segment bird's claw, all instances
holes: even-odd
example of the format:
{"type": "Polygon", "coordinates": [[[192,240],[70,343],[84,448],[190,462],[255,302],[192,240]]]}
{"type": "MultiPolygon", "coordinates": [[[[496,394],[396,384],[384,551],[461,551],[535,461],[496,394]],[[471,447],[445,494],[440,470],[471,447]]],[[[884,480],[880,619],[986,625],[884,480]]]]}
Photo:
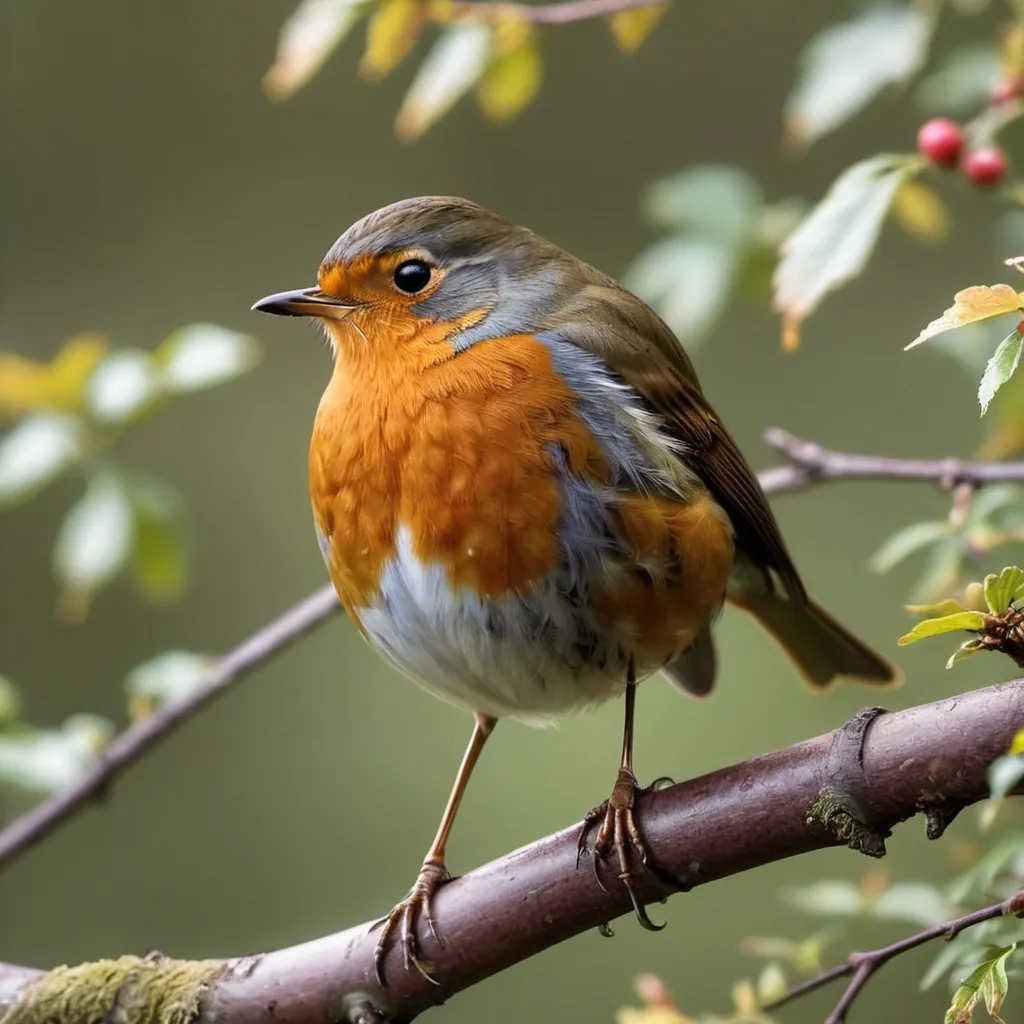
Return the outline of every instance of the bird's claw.
{"type": "MultiPolygon", "coordinates": [[[[637,883],[637,875],[632,862],[638,860],[641,870],[648,870],[663,883],[677,889],[687,889],[686,884],[661,868],[652,861],[634,816],[634,805],[637,792],[642,792],[634,775],[627,769],[621,768],[611,798],[585,815],[578,842],[577,853],[577,869],[586,848],[589,836],[595,825],[600,823],[593,847],[593,866],[595,877],[602,890],[608,891],[599,874],[599,863],[609,858],[614,850],[619,868],[618,877],[629,895],[637,919],[641,926],[652,931],[660,931],[666,925],[654,923],[647,914],[637,883]]],[[[656,788],[664,781],[659,779],[650,789],[656,788]]]]}
{"type": "Polygon", "coordinates": [[[423,956],[418,933],[419,919],[425,918],[430,934],[440,947],[444,947],[433,912],[433,898],[438,888],[451,878],[442,862],[428,860],[423,865],[416,882],[406,898],[394,907],[390,913],[373,924],[371,930],[382,928],[374,952],[374,968],[378,984],[387,987],[384,972],[384,961],[393,939],[398,938],[402,945],[405,970],[415,969],[431,984],[441,987],[430,963],[423,956]]]}

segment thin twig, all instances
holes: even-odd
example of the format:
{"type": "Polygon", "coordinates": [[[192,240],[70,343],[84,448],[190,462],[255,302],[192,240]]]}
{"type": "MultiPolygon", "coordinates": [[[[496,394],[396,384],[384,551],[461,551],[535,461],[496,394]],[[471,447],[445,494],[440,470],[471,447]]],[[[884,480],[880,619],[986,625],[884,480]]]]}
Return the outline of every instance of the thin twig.
{"type": "Polygon", "coordinates": [[[941,937],[949,941],[966,929],[1001,916],[1024,916],[1024,890],[1002,902],[977,910],[914,934],[891,944],[868,952],[851,954],[847,961],[791,989],[782,996],[762,1008],[767,1011],[772,1011],[839,978],[852,975],[852,978],[825,1024],[844,1024],[849,1008],[876,971],[893,958],[941,937]]]}
{"type": "Polygon", "coordinates": [[[470,16],[482,20],[493,21],[505,18],[520,18],[539,24],[565,24],[607,16],[629,10],[663,5],[667,0],[569,0],[563,3],[535,4],[512,2],[492,2],[469,0],[455,0],[443,7],[445,17],[456,16],[470,16]]]}
{"type": "Polygon", "coordinates": [[[332,586],[328,585],[319,589],[255,633],[215,663],[200,686],[184,700],[169,704],[125,730],[114,739],[94,766],[75,783],[41,803],[0,832],[0,869],[52,831],[90,801],[102,796],[112,782],[158,743],[237,681],[282,651],[339,610],[340,606],[332,586]]]}
{"type": "Polygon", "coordinates": [[[764,471],[759,478],[767,494],[798,490],[820,482],[847,479],[884,479],[933,482],[947,489],[953,489],[959,484],[978,486],[999,482],[1024,482],[1024,462],[963,461],[955,459],[931,460],[905,459],[832,451],[812,442],[803,440],[779,428],[770,428],[764,432],[764,440],[787,458],[788,464],[764,471]]]}
{"type": "MultiPolygon", "coordinates": [[[[939,791],[946,801],[965,805],[988,796],[987,767],[1005,750],[1024,721],[1024,680],[1016,680],[875,718],[861,746],[848,744],[849,730],[829,734],[639,797],[636,809],[657,864],[667,872],[695,886],[793,856],[850,842],[849,828],[883,834],[917,812],[939,791]],[[834,794],[856,777],[856,818],[839,827],[820,810],[823,792],[834,794]]],[[[401,948],[392,949],[385,964],[387,988],[376,981],[373,956],[377,935],[364,924],[293,947],[228,964],[220,978],[204,984],[197,1024],[354,1024],[369,1021],[408,1021],[432,1005],[562,941],[631,911],[629,896],[609,873],[600,882],[589,868],[575,869],[579,823],[453,880],[438,891],[434,910],[443,946],[424,933],[425,952],[444,989],[403,966],[401,948]]],[[[105,968],[58,975],[61,1019],[116,1017],[124,1008],[105,968]],[[97,993],[97,976],[107,988],[97,993]]],[[[6,1024],[33,1022],[32,982],[40,977],[24,967],[0,964],[0,1005],[12,1002],[6,1024]]],[[[645,903],[671,893],[650,872],[640,880],[645,903]]],[[[178,962],[162,961],[179,983],[189,972],[173,971],[178,962]]],[[[170,992],[178,1008],[184,998],[176,988],[170,992]]]]}

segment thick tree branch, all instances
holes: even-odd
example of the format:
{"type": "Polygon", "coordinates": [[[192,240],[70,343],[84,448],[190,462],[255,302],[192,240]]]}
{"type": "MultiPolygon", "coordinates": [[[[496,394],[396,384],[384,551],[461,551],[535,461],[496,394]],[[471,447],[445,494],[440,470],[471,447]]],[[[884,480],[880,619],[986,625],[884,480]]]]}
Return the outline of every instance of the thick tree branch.
{"type": "MultiPolygon", "coordinates": [[[[857,716],[849,727],[642,797],[638,804],[639,821],[661,866],[696,885],[812,850],[844,844],[879,852],[891,827],[919,812],[927,813],[932,836],[962,807],[987,796],[986,770],[1024,723],[1024,680],[1017,680],[901,712],[857,716]]],[[[204,979],[197,1020],[207,1024],[369,1024],[407,1020],[439,1001],[557,943],[630,911],[629,898],[610,876],[604,892],[588,866],[575,867],[578,824],[480,868],[442,888],[435,909],[444,948],[425,936],[426,952],[446,987],[442,993],[414,971],[403,970],[400,950],[394,949],[385,964],[391,987],[382,990],[374,978],[373,952],[376,936],[364,925],[296,947],[228,963],[218,980],[209,981],[209,964],[171,961],[150,968],[181,976],[193,970],[204,979]]],[[[23,988],[3,1024],[33,1024],[57,987],[69,1014],[51,1024],[71,1024],[79,984],[85,991],[94,969],[86,967],[40,977],[23,968],[0,966],[0,1001],[23,988]]],[[[651,901],[668,893],[647,876],[643,897],[651,901]]],[[[107,978],[119,961],[98,966],[107,978]]],[[[137,965],[130,978],[137,985],[137,965]]]]}
{"type": "Polygon", "coordinates": [[[999,903],[967,913],[957,918],[921,931],[891,944],[865,953],[854,953],[843,963],[795,987],[764,1007],[765,1011],[772,1011],[839,978],[853,976],[825,1024],[844,1024],[851,1005],[877,970],[893,958],[936,939],[951,940],[966,929],[1001,916],[1024,916],[1024,890],[999,903]]]}
{"type": "Polygon", "coordinates": [[[150,751],[153,747],[237,681],[285,649],[333,614],[339,607],[333,587],[327,584],[254,634],[215,663],[202,683],[186,700],[170,704],[124,731],[113,740],[95,766],[74,784],[41,803],[0,832],[0,868],[4,867],[91,801],[102,796],[114,780],[150,751]]]}

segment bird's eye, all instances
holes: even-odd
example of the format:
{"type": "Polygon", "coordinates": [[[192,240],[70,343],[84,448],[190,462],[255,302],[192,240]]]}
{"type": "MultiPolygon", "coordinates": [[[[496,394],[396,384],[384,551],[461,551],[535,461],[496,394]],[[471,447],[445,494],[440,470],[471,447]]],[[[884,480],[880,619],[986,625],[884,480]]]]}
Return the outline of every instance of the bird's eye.
{"type": "Polygon", "coordinates": [[[409,294],[414,294],[422,290],[429,283],[431,276],[431,267],[422,260],[414,259],[403,262],[395,269],[393,277],[395,285],[403,292],[409,294]]]}

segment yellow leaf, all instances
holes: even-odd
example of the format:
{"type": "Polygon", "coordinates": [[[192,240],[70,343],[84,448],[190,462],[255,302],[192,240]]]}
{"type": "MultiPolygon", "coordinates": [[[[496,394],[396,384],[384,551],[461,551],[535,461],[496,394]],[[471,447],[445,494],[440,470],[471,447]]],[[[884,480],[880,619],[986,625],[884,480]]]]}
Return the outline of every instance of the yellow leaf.
{"type": "Polygon", "coordinates": [[[374,12],[368,23],[366,48],[359,65],[360,74],[371,80],[379,80],[392,71],[413,49],[425,22],[426,9],[422,0],[385,0],[374,12]]]}
{"type": "Polygon", "coordinates": [[[667,3],[621,11],[609,19],[611,31],[621,51],[627,54],[635,52],[642,44],[667,11],[667,3]]]}
{"type": "Polygon", "coordinates": [[[362,14],[363,0],[300,0],[299,4],[282,26],[274,62],[263,78],[264,89],[271,98],[278,100],[286,99],[313,77],[333,50],[345,37],[362,14]]]}
{"type": "Polygon", "coordinates": [[[71,337],[49,363],[39,363],[12,353],[0,353],[0,412],[18,414],[33,409],[46,409],[65,412],[75,412],[81,408],[83,391],[88,379],[107,351],[108,343],[103,335],[96,333],[84,333],[71,337]]]}
{"type": "Polygon", "coordinates": [[[754,985],[748,980],[742,980],[733,985],[732,996],[735,1008],[738,1014],[742,1016],[750,1016],[756,1014],[758,1007],[758,1001],[754,985]]]}
{"type": "Polygon", "coordinates": [[[511,119],[535,98],[539,90],[542,77],[542,64],[540,54],[535,44],[529,40],[514,49],[491,60],[486,69],[477,89],[477,99],[481,109],[489,119],[500,122],[511,119]]]}
{"type": "Polygon", "coordinates": [[[657,1006],[651,1006],[642,1009],[630,1008],[621,1008],[616,1015],[616,1024],[693,1024],[692,1019],[672,1008],[657,1006]]]}
{"type": "Polygon", "coordinates": [[[901,185],[895,196],[892,212],[898,223],[909,235],[925,242],[935,242],[943,240],[949,235],[952,225],[950,216],[938,193],[930,186],[918,180],[911,179],[901,185]]]}
{"type": "Polygon", "coordinates": [[[1003,76],[1008,79],[1018,79],[1024,76],[1024,27],[1016,24],[1004,34],[1001,47],[1001,61],[1003,76]]]}
{"type": "Polygon", "coordinates": [[[1024,754],[1024,727],[1015,733],[1008,752],[1011,755],[1019,755],[1024,754]]]}
{"type": "Polygon", "coordinates": [[[1001,315],[1020,311],[1024,305],[1021,295],[1005,283],[992,286],[973,286],[956,293],[953,306],[949,307],[940,317],[932,321],[905,349],[910,349],[935,336],[968,324],[982,321],[1001,315]]]}

